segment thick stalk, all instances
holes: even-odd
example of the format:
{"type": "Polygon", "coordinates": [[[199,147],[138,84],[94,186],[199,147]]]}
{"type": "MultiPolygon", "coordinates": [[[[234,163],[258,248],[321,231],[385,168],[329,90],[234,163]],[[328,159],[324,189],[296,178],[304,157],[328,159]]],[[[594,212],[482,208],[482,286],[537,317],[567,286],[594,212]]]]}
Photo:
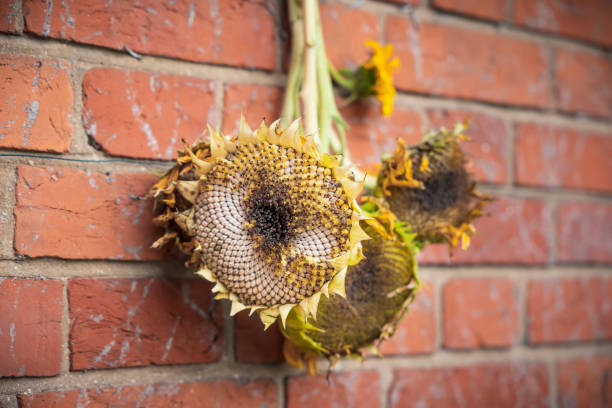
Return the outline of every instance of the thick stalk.
{"type": "Polygon", "coordinates": [[[301,8],[297,0],[288,0],[289,17],[292,34],[292,41],[290,63],[281,118],[280,127],[285,129],[299,114],[299,106],[298,93],[300,88],[302,68],[304,38],[304,34],[301,8]]]}
{"type": "Polygon", "coordinates": [[[301,95],[303,110],[303,116],[304,132],[305,136],[314,135],[316,143],[319,143],[318,136],[317,110],[318,94],[317,90],[316,53],[316,23],[317,19],[316,10],[316,0],[302,0],[303,22],[304,20],[303,81],[301,95]]]}
{"type": "MultiPolygon", "coordinates": [[[[334,153],[343,155],[343,163],[347,163],[348,159],[348,150],[345,145],[344,138],[344,132],[348,127],[342,118],[336,106],[332,83],[330,75],[329,65],[325,50],[322,31],[319,19],[318,18],[316,27],[317,75],[317,82],[319,94],[319,127],[321,135],[321,151],[334,153]],[[333,130],[332,123],[336,124],[337,133],[333,130]]],[[[319,14],[318,9],[316,10],[317,18],[319,14]]]]}

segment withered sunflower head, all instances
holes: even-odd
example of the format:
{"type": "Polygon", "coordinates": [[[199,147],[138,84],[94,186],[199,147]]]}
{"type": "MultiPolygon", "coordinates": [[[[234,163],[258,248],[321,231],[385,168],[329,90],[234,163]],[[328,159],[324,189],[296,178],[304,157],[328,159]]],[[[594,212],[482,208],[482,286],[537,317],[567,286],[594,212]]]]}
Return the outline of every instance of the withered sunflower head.
{"type": "Polygon", "coordinates": [[[419,145],[406,147],[403,141],[399,139],[396,151],[393,156],[383,162],[383,168],[379,176],[377,194],[386,200],[390,209],[416,233],[419,240],[431,242],[446,242],[452,246],[456,246],[460,237],[462,241],[462,248],[466,250],[471,234],[475,231],[471,221],[481,215],[484,206],[491,198],[476,191],[474,182],[466,170],[466,159],[459,145],[459,141],[467,139],[464,135],[467,126],[467,122],[457,124],[451,131],[442,128],[438,131],[428,133],[419,145]]]}
{"type": "Polygon", "coordinates": [[[284,130],[278,130],[276,121],[269,129],[264,123],[254,133],[242,119],[236,142],[210,129],[211,142],[197,144],[179,153],[178,162],[152,189],[152,195],[156,197],[160,214],[154,222],[166,228],[166,234],[153,245],[160,246],[171,239],[190,257],[188,262],[197,267],[199,275],[216,284],[213,289],[218,298],[232,300],[232,315],[246,308],[258,312],[267,328],[280,315],[284,320],[292,308],[298,304],[306,315],[315,314],[321,293],[344,292],[344,279],[347,266],[356,263],[362,258],[360,241],[368,237],[359,225],[360,217],[355,199],[363,184],[355,181],[349,169],[338,167],[339,157],[319,154],[311,138],[302,137],[298,132],[298,121],[284,130]]]}
{"type": "Polygon", "coordinates": [[[290,341],[285,343],[284,352],[286,360],[291,364],[300,368],[306,362],[309,373],[316,373],[314,362],[321,355],[334,361],[341,356],[360,356],[365,350],[377,352],[378,343],[390,336],[412,300],[419,283],[416,272],[414,237],[407,232],[403,223],[399,221],[387,210],[376,208],[374,212],[368,214],[373,217],[361,222],[364,229],[373,239],[363,242],[364,259],[359,264],[349,267],[346,279],[346,298],[335,295],[321,299],[316,317],[303,315],[299,309],[292,310],[282,331],[290,341]]]}

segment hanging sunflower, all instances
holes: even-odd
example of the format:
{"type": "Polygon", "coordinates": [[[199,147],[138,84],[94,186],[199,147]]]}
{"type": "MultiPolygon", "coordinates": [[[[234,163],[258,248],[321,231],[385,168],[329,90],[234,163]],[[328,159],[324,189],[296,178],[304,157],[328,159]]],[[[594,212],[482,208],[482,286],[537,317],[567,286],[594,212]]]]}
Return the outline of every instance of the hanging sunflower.
{"type": "Polygon", "coordinates": [[[216,299],[228,299],[232,302],[231,315],[246,308],[258,312],[266,327],[273,323],[280,314],[283,320],[294,306],[299,305],[306,316],[316,313],[321,294],[343,293],[347,266],[355,264],[362,258],[360,241],[368,237],[359,224],[360,217],[355,199],[361,188],[349,169],[338,167],[339,157],[319,154],[312,140],[299,134],[297,121],[286,129],[278,130],[276,121],[269,128],[263,123],[254,133],[242,119],[236,144],[209,128],[211,142],[187,146],[179,153],[177,162],[150,191],[156,199],[158,215],[153,222],[165,228],[166,233],[154,243],[155,248],[173,240],[181,251],[189,255],[188,263],[198,268],[197,274],[214,283],[216,299]]]}
{"type": "Polygon", "coordinates": [[[492,197],[476,192],[475,183],[466,170],[466,159],[459,145],[459,141],[468,139],[464,135],[468,122],[458,124],[450,131],[444,128],[426,134],[419,145],[406,147],[403,140],[399,139],[396,151],[393,156],[383,162],[383,167],[378,179],[377,196],[385,199],[391,211],[401,220],[406,222],[416,234],[418,240],[432,242],[446,242],[452,246],[456,246],[461,238],[463,250],[468,247],[471,234],[475,231],[471,221],[481,215],[484,206],[492,197]]]}
{"type": "Polygon", "coordinates": [[[283,350],[287,362],[299,368],[305,363],[310,374],[316,373],[316,361],[318,357],[325,357],[334,362],[340,357],[347,356],[361,357],[365,351],[377,353],[377,347],[380,342],[392,335],[398,322],[407,310],[419,285],[416,270],[414,236],[407,231],[405,224],[397,220],[389,211],[374,204],[367,204],[364,209],[370,218],[361,222],[364,229],[373,239],[362,242],[365,259],[358,264],[349,268],[346,280],[346,297],[335,295],[321,299],[317,316],[307,316],[298,309],[292,310],[281,332],[291,341],[286,342],[283,350]]]}
{"type": "Polygon", "coordinates": [[[374,96],[378,99],[381,104],[381,111],[384,117],[391,116],[393,109],[394,98],[396,94],[396,90],[393,84],[393,76],[400,64],[398,57],[392,57],[393,50],[393,46],[389,44],[383,46],[376,41],[368,40],[363,44],[373,50],[370,58],[355,70],[347,69],[342,69],[337,71],[330,66],[330,71],[336,83],[348,93],[347,101],[374,96]]]}

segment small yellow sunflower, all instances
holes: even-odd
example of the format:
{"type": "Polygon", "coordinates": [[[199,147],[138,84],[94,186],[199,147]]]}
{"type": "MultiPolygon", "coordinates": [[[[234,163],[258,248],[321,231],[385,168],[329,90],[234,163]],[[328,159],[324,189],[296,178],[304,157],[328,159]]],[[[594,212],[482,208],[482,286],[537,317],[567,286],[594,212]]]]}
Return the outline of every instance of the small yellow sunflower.
{"type": "Polygon", "coordinates": [[[362,260],[361,241],[368,238],[359,225],[360,215],[355,199],[363,184],[357,182],[349,169],[338,167],[340,156],[319,155],[312,139],[299,135],[297,121],[284,130],[278,130],[276,121],[269,128],[263,123],[254,133],[242,118],[237,141],[232,141],[209,128],[211,142],[187,146],[179,154],[177,162],[150,191],[156,199],[159,216],[153,221],[167,231],[153,246],[158,248],[169,241],[175,242],[178,248],[189,256],[188,263],[199,268],[197,274],[214,283],[216,299],[229,299],[232,303],[231,315],[246,308],[258,312],[266,328],[280,316],[284,322],[291,309],[298,305],[306,316],[315,315],[321,294],[344,293],[344,281],[347,267],[362,260]]]}
{"type": "Polygon", "coordinates": [[[369,60],[363,66],[367,69],[374,70],[376,75],[376,81],[374,85],[375,94],[381,103],[383,116],[387,117],[391,115],[393,110],[393,103],[396,91],[393,85],[393,74],[400,64],[398,57],[391,58],[393,51],[393,46],[388,44],[383,47],[376,41],[369,40],[365,42],[365,45],[371,48],[373,53],[369,60]]]}

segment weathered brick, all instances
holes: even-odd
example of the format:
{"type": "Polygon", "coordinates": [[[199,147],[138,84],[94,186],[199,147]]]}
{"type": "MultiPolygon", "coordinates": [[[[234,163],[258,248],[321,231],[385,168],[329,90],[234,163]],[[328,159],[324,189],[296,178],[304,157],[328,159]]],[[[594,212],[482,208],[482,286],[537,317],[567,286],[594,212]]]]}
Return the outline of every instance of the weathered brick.
{"type": "Polygon", "coordinates": [[[464,110],[439,110],[431,109],[427,111],[431,127],[437,128],[443,126],[450,129],[457,123],[470,118],[470,124],[466,133],[471,140],[460,145],[465,152],[472,166],[467,167],[469,171],[474,173],[477,180],[494,183],[503,183],[506,179],[506,150],[505,145],[507,134],[504,123],[500,118],[477,112],[464,110]]]}
{"type": "Polygon", "coordinates": [[[557,48],[555,54],[555,60],[554,70],[556,78],[557,88],[558,106],[561,110],[569,112],[579,112],[602,117],[612,117],[612,61],[606,57],[582,51],[557,48]]]}
{"type": "Polygon", "coordinates": [[[16,172],[14,168],[10,167],[4,168],[0,167],[0,258],[13,258],[14,254],[12,241],[14,230],[14,226],[12,222],[11,215],[13,208],[13,200],[15,193],[16,172]]]}
{"type": "Polygon", "coordinates": [[[612,163],[609,159],[612,155],[612,134],[608,135],[540,124],[530,123],[521,123],[516,126],[516,179],[519,184],[540,186],[559,187],[612,191],[612,163]]]}
{"type": "Polygon", "coordinates": [[[144,0],[135,5],[130,2],[112,2],[97,0],[86,2],[76,1],[62,2],[55,0],[24,0],[25,29],[29,32],[42,36],[101,46],[121,50],[127,47],[134,51],[147,54],[160,55],[188,60],[266,69],[273,69],[275,65],[275,31],[273,14],[277,12],[274,1],[268,0],[254,2],[238,0],[189,2],[185,0],[163,3],[153,0],[144,0]]]}
{"type": "Polygon", "coordinates": [[[506,12],[506,0],[490,0],[485,2],[478,0],[433,0],[433,5],[438,8],[443,10],[489,20],[499,21],[504,19],[506,12]]]}
{"type": "Polygon", "coordinates": [[[365,40],[378,40],[378,29],[377,16],[355,7],[337,4],[320,3],[321,23],[325,41],[326,53],[331,62],[337,69],[348,68],[356,68],[368,59],[371,51],[364,44],[365,40]]]}
{"type": "Polygon", "coordinates": [[[612,263],[612,205],[600,203],[574,202],[561,203],[557,211],[557,259],[566,262],[589,262],[612,263]]]}
{"type": "MultiPolygon", "coordinates": [[[[481,263],[518,264],[545,264],[548,260],[549,247],[548,242],[548,234],[552,223],[550,207],[543,201],[532,199],[510,198],[499,197],[485,207],[485,215],[474,222],[476,231],[471,240],[470,247],[465,251],[455,247],[453,254],[452,263],[476,264],[481,263]]],[[[433,244],[427,246],[419,257],[420,262],[437,264],[449,262],[448,247],[444,244],[433,244]]]]}
{"type": "Polygon", "coordinates": [[[108,68],[90,69],[85,75],[83,81],[83,123],[87,134],[106,152],[113,155],[152,159],[171,159],[176,157],[176,151],[183,147],[182,138],[191,143],[198,139],[206,128],[207,121],[214,127],[218,124],[214,114],[214,83],[194,78],[137,72],[108,68]]]}
{"type": "Polygon", "coordinates": [[[444,343],[445,347],[464,349],[483,347],[504,347],[513,345],[517,341],[519,328],[518,315],[518,286],[513,280],[498,278],[463,279],[456,278],[446,283],[443,290],[443,313],[444,343]]]}
{"type": "Polygon", "coordinates": [[[6,32],[15,33],[17,30],[17,22],[19,7],[19,2],[16,0],[6,0],[0,4],[0,32],[6,32]]]}
{"type": "Polygon", "coordinates": [[[435,348],[436,331],[435,324],[435,317],[434,313],[435,305],[433,285],[431,282],[424,282],[423,287],[417,294],[415,300],[410,306],[408,312],[398,326],[395,332],[391,338],[383,343],[380,349],[383,355],[410,354],[420,354],[432,352],[435,348]]]}
{"type": "Polygon", "coordinates": [[[235,345],[235,357],[238,362],[258,364],[265,363],[277,363],[285,361],[282,354],[283,337],[276,323],[265,331],[260,319],[255,315],[249,316],[248,312],[244,311],[236,315],[234,319],[235,345]]]}
{"type": "Polygon", "coordinates": [[[379,381],[377,371],[356,371],[355,372],[333,373],[329,376],[329,382],[323,374],[316,377],[290,377],[287,386],[287,408],[336,407],[352,408],[361,407],[379,407],[378,394],[379,381]]]}
{"type": "Polygon", "coordinates": [[[457,406],[515,408],[549,407],[549,389],[547,368],[544,364],[528,362],[509,362],[505,363],[459,367],[420,369],[398,369],[394,371],[394,379],[389,393],[390,407],[395,408],[412,406],[417,407],[442,408],[457,406]]]}
{"type": "Polygon", "coordinates": [[[18,149],[57,152],[68,152],[73,132],[71,121],[73,98],[70,77],[71,66],[67,61],[12,55],[1,55],[0,60],[0,93],[3,99],[0,111],[0,148],[18,149]]]}
{"type": "Polygon", "coordinates": [[[68,286],[68,297],[70,308],[70,330],[71,370],[169,364],[204,363],[218,361],[221,353],[222,318],[219,303],[211,303],[210,285],[206,282],[198,280],[132,279],[83,279],[70,279],[68,286]]]}
{"type": "Polygon", "coordinates": [[[390,3],[395,3],[399,5],[404,5],[415,6],[421,3],[422,0],[382,0],[382,1],[390,3]]]}
{"type": "Polygon", "coordinates": [[[548,51],[544,46],[528,41],[492,33],[428,23],[420,23],[417,31],[408,18],[388,17],[386,27],[386,41],[394,45],[401,64],[395,77],[396,86],[402,90],[508,104],[541,107],[549,107],[551,98],[551,84],[548,69],[548,51]]]}
{"type": "Polygon", "coordinates": [[[150,407],[177,407],[181,406],[194,407],[239,407],[243,408],[268,407],[277,407],[276,387],[273,381],[264,379],[254,380],[222,380],[207,382],[171,384],[158,384],[143,386],[128,386],[116,388],[92,388],[67,391],[60,391],[37,394],[29,396],[21,395],[18,399],[22,408],[70,408],[78,406],[115,407],[145,406],[150,407]]]}
{"type": "Polygon", "coordinates": [[[380,114],[380,106],[376,103],[353,103],[341,109],[341,113],[350,127],[347,133],[347,139],[352,161],[369,169],[379,169],[382,153],[394,153],[398,137],[410,144],[419,143],[422,135],[422,120],[417,112],[403,109],[395,108],[391,117],[385,118],[380,114]]]}
{"type": "Polygon", "coordinates": [[[280,88],[260,85],[234,84],[230,84],[225,86],[225,91],[223,113],[223,132],[227,134],[233,134],[237,135],[241,115],[244,115],[247,122],[251,128],[256,129],[264,119],[267,125],[269,125],[280,117],[283,100],[283,92],[280,88]]]}
{"type": "Polygon", "coordinates": [[[28,376],[51,376],[59,374],[62,350],[61,345],[61,324],[63,304],[63,287],[61,281],[12,278],[0,278],[0,328],[0,362],[0,377],[13,376],[17,377],[28,376]]]}
{"type": "Polygon", "coordinates": [[[559,362],[557,372],[557,387],[559,391],[558,402],[560,408],[608,408],[611,401],[612,391],[612,382],[609,375],[612,371],[612,356],[608,355],[594,355],[596,356],[585,357],[559,362]]]}
{"type": "Polygon", "coordinates": [[[612,27],[609,23],[612,19],[612,5],[604,0],[582,0],[578,2],[570,0],[515,0],[514,5],[514,22],[519,25],[540,31],[554,33],[604,45],[608,47],[612,46],[612,27]]]}
{"type": "Polygon", "coordinates": [[[32,257],[48,256],[75,259],[112,259],[129,260],[160,259],[164,257],[164,252],[149,248],[161,232],[152,225],[152,204],[150,200],[141,200],[156,179],[155,175],[140,173],[107,174],[66,168],[44,168],[20,166],[18,172],[15,215],[16,219],[15,248],[18,253],[32,257]]]}
{"type": "Polygon", "coordinates": [[[584,279],[551,279],[530,281],[528,287],[528,336],[530,343],[544,343],[612,339],[612,309],[609,302],[612,297],[612,279],[584,279]]]}

